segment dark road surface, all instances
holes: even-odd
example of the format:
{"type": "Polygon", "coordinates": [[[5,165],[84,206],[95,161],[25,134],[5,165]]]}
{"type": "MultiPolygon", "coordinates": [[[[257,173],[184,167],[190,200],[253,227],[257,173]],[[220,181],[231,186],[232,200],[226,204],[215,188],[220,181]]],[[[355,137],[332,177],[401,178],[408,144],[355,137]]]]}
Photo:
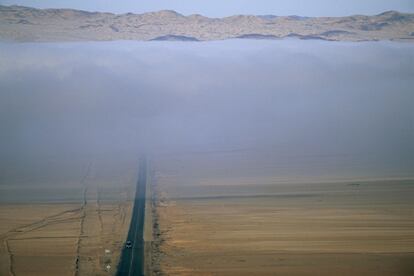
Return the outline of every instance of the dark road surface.
{"type": "Polygon", "coordinates": [[[117,273],[118,276],[139,276],[144,275],[143,270],[144,265],[143,261],[144,255],[144,243],[143,236],[144,226],[145,204],[146,185],[147,177],[147,166],[145,157],[140,160],[139,169],[139,173],[132,215],[130,227],[127,239],[132,242],[132,248],[126,248],[124,244],[123,247],[117,273]]]}

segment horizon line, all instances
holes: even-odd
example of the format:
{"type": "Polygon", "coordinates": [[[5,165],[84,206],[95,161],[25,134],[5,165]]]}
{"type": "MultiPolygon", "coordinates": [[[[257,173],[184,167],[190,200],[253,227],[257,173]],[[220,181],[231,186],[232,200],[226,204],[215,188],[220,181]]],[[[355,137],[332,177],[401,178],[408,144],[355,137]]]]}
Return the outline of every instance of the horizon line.
{"type": "Polygon", "coordinates": [[[374,14],[362,14],[356,13],[347,15],[337,16],[306,16],[298,14],[281,15],[271,14],[235,14],[226,16],[218,17],[212,17],[201,14],[203,13],[198,13],[184,14],[172,9],[164,9],[151,11],[141,12],[122,12],[120,13],[104,11],[92,10],[81,9],[73,8],[41,8],[30,6],[19,5],[15,4],[11,5],[4,5],[0,4],[0,7],[13,7],[26,8],[38,10],[67,10],[84,12],[91,13],[102,13],[116,15],[130,15],[128,14],[137,15],[142,15],[152,13],[167,12],[171,12],[177,14],[177,16],[189,17],[190,16],[201,16],[212,19],[220,19],[238,16],[254,16],[258,17],[263,16],[286,17],[290,17],[313,18],[339,18],[343,17],[364,16],[369,16],[367,17],[376,16],[380,16],[384,14],[388,13],[409,14],[414,15],[414,13],[407,12],[403,12],[396,10],[386,10],[382,12],[374,14]]]}

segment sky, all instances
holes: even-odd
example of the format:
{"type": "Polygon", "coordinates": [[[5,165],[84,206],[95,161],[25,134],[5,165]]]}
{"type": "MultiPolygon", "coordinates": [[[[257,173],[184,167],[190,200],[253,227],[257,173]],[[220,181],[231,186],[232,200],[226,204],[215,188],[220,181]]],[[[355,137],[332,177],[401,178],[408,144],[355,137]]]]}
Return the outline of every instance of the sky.
{"type": "Polygon", "coordinates": [[[414,163],[414,52],[412,43],[334,43],[315,41],[294,41],[221,41],[206,43],[111,42],[85,43],[42,43],[0,44],[0,186],[18,182],[42,183],[53,180],[51,174],[61,173],[59,180],[51,183],[79,183],[79,173],[71,173],[70,168],[84,168],[76,161],[85,158],[84,165],[93,160],[106,160],[119,165],[135,158],[143,151],[152,154],[249,150],[262,153],[255,157],[257,167],[282,177],[316,176],[332,174],[338,176],[412,176],[414,163]]]}
{"type": "Polygon", "coordinates": [[[389,10],[397,10],[403,12],[414,12],[414,0],[302,0],[225,0],[207,0],[203,1],[185,0],[148,0],[144,1],[132,0],[126,0],[122,1],[114,0],[12,0],[0,0],[0,4],[6,5],[10,5],[14,4],[42,8],[70,8],[94,11],[103,11],[117,13],[124,13],[129,12],[140,13],[168,9],[174,10],[185,15],[193,14],[197,13],[212,17],[219,17],[228,16],[236,14],[260,14],[289,15],[312,16],[342,16],[356,14],[364,14],[368,15],[377,14],[389,10]]]}

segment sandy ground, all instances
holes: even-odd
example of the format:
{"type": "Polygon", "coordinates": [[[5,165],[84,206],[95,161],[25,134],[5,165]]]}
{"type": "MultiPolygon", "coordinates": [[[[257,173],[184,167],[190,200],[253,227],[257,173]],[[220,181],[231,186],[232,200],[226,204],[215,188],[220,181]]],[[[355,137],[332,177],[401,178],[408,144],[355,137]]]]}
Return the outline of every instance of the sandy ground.
{"type": "Polygon", "coordinates": [[[155,189],[157,200],[154,222],[153,270],[154,274],[172,275],[414,275],[414,185],[414,181],[383,181],[314,183],[310,184],[276,183],[272,184],[272,179],[257,178],[256,184],[253,177],[237,185],[238,179],[198,177],[192,170],[192,176],[176,171],[159,171],[155,189]]]}
{"type": "Polygon", "coordinates": [[[89,200],[84,204],[7,204],[0,205],[0,238],[1,242],[0,257],[0,275],[110,275],[115,273],[120,251],[127,233],[132,206],[131,201],[115,202],[99,202],[99,200],[89,200]],[[105,268],[110,265],[110,269],[105,268]]]}
{"type": "Polygon", "coordinates": [[[81,161],[75,159],[67,162],[59,163],[50,162],[51,168],[28,168],[27,175],[23,174],[20,181],[8,182],[0,187],[0,275],[24,276],[29,275],[115,275],[120,253],[126,239],[131,216],[133,199],[135,191],[137,170],[135,160],[122,162],[118,159],[86,159],[81,161]],[[35,175],[30,170],[39,171],[35,175]]]}
{"type": "Polygon", "coordinates": [[[180,274],[233,275],[272,274],[277,273],[293,275],[348,275],[352,274],[363,275],[411,275],[414,271],[414,253],[414,221],[412,217],[397,216],[381,210],[375,211],[362,208],[339,208],[335,206],[311,206],[304,203],[298,203],[298,207],[287,206],[270,198],[246,198],[238,200],[214,200],[180,201],[159,208],[160,227],[165,240],[160,247],[164,255],[161,263],[162,271],[171,275],[180,274]]]}

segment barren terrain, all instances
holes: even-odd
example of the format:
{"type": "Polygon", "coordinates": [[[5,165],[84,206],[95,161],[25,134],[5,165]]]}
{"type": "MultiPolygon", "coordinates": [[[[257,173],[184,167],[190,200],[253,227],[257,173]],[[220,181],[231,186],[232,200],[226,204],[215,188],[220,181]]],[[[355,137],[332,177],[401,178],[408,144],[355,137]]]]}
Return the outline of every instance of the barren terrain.
{"type": "Polygon", "coordinates": [[[0,275],[112,275],[116,270],[120,251],[128,229],[131,210],[131,202],[107,203],[101,203],[90,201],[85,207],[78,204],[34,204],[0,205],[1,236],[1,252],[0,250],[1,266],[0,275]]]}
{"type": "MultiPolygon", "coordinates": [[[[117,175],[115,169],[106,174],[104,166],[90,164],[86,167],[79,166],[83,172],[80,183],[71,187],[59,187],[60,183],[56,183],[55,188],[42,186],[33,178],[29,186],[12,185],[0,187],[2,195],[0,202],[0,275],[115,275],[120,253],[124,245],[129,227],[132,208],[135,177],[135,171],[123,171],[124,175],[117,175]]],[[[78,175],[79,171],[71,170],[72,175],[78,175]]],[[[49,173],[49,179],[53,173],[49,173]]]]}
{"type": "MultiPolygon", "coordinates": [[[[198,176],[191,170],[193,185],[183,172],[185,166],[176,165],[175,169],[163,167],[164,173],[159,170],[156,185],[158,198],[155,231],[159,235],[154,248],[154,272],[169,275],[414,275],[414,205],[412,201],[414,194],[414,182],[409,180],[359,181],[312,183],[280,183],[269,177],[253,179],[244,182],[237,178],[200,177],[202,169],[198,168],[198,176]]],[[[210,164],[208,171],[219,168],[210,164]]]]}
{"type": "Polygon", "coordinates": [[[197,14],[185,16],[174,11],[166,10],[141,14],[117,14],[66,9],[39,9],[17,6],[0,6],[0,39],[8,41],[74,41],[97,40],[170,40],[193,41],[218,40],[233,38],[248,39],[272,39],[289,38],[331,40],[338,41],[395,40],[410,41],[414,40],[414,15],[390,11],[373,16],[357,15],[342,17],[320,17],[314,18],[297,16],[255,15],[236,15],[223,18],[210,18],[197,14]]]}

